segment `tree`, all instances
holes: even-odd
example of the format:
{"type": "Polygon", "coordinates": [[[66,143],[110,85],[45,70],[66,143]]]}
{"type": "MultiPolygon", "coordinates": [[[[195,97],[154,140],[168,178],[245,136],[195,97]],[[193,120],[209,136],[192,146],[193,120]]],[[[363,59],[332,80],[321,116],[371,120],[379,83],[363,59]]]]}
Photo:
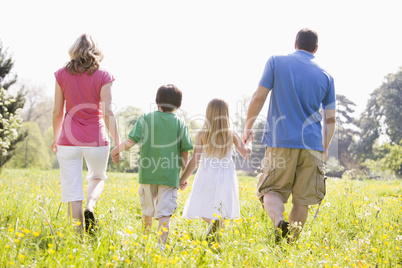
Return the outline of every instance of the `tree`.
{"type": "Polygon", "coordinates": [[[44,135],[48,128],[52,126],[52,117],[53,101],[50,97],[46,96],[44,92],[43,87],[36,85],[31,84],[24,87],[26,93],[25,98],[25,103],[22,115],[24,122],[35,121],[39,126],[42,134],[44,135]]]}
{"type": "MultiPolygon", "coordinates": [[[[140,116],[143,114],[142,110],[133,106],[127,106],[122,109],[115,114],[115,117],[117,121],[119,134],[120,138],[122,141],[128,138],[128,135],[132,128],[135,124],[140,116]]],[[[123,160],[117,165],[113,164],[111,157],[109,155],[109,170],[113,171],[128,172],[138,172],[138,162],[140,151],[139,146],[135,146],[128,150],[123,153],[123,160]]],[[[111,144],[112,149],[115,144],[111,144]]]]}
{"type": "MultiPolygon", "coordinates": [[[[333,163],[337,163],[348,170],[358,167],[358,163],[354,149],[358,135],[358,124],[356,119],[352,117],[356,104],[351,101],[343,95],[336,94],[336,98],[337,102],[336,112],[337,128],[330,146],[329,151],[329,155],[328,160],[332,157],[337,158],[338,162],[336,161],[330,161],[333,163]]],[[[335,175],[340,175],[343,169],[338,167],[336,170],[340,173],[335,175]]]]}
{"type": "MultiPolygon", "coordinates": [[[[245,159],[238,154],[235,159],[236,169],[239,170],[243,170],[251,174],[261,169],[262,161],[265,155],[265,145],[262,141],[263,134],[264,134],[266,119],[265,115],[259,115],[255,122],[253,126],[254,134],[254,140],[252,143],[252,153],[249,159],[245,159]]],[[[249,104],[251,97],[243,97],[243,99],[238,102],[237,111],[235,114],[234,126],[235,131],[241,136],[242,136],[247,117],[247,113],[249,104]]]]}
{"type": "Polygon", "coordinates": [[[0,170],[6,162],[10,160],[14,153],[17,144],[25,138],[26,133],[18,131],[22,121],[20,115],[22,109],[24,105],[24,94],[22,88],[15,97],[10,96],[7,91],[11,85],[15,83],[17,78],[16,75],[10,77],[10,73],[13,67],[14,63],[11,57],[7,55],[7,50],[3,49],[2,43],[0,41],[0,170]]]}
{"type": "Polygon", "coordinates": [[[54,169],[58,169],[59,167],[56,153],[51,149],[51,143],[54,137],[53,132],[53,128],[51,125],[45,132],[43,136],[44,144],[46,150],[47,150],[49,157],[50,164],[50,168],[54,169]]]}
{"type": "Polygon", "coordinates": [[[383,172],[400,176],[402,175],[402,138],[399,144],[395,144],[385,143],[380,146],[376,143],[373,147],[373,149],[376,160],[368,159],[363,163],[369,170],[372,175],[376,175],[379,173],[383,172]]]}
{"type": "Polygon", "coordinates": [[[382,135],[386,135],[392,144],[398,144],[402,137],[402,107],[402,68],[400,68],[397,73],[387,75],[382,85],[371,94],[365,110],[359,122],[360,128],[362,129],[359,143],[357,147],[358,152],[362,160],[375,158],[372,150],[374,142],[382,135]]]}
{"type": "Polygon", "coordinates": [[[48,151],[49,146],[45,146],[45,144],[41,134],[39,126],[36,122],[24,122],[22,127],[24,131],[28,134],[24,141],[18,144],[14,156],[11,160],[7,165],[16,168],[28,168],[32,167],[44,169],[47,169],[51,167],[50,159],[48,151]]]}

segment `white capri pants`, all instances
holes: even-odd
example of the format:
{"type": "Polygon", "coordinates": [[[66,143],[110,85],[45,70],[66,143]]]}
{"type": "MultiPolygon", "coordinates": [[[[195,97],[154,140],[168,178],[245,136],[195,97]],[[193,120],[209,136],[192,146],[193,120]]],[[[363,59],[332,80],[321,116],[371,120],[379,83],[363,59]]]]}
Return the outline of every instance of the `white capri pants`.
{"type": "Polygon", "coordinates": [[[86,178],[89,181],[93,179],[100,179],[104,180],[107,179],[106,172],[110,146],[94,147],[66,146],[57,145],[57,156],[60,168],[61,185],[62,195],[62,202],[64,203],[76,201],[81,201],[85,199],[83,191],[83,185],[82,174],[83,162],[82,158],[84,157],[88,168],[88,174],[86,178]]]}

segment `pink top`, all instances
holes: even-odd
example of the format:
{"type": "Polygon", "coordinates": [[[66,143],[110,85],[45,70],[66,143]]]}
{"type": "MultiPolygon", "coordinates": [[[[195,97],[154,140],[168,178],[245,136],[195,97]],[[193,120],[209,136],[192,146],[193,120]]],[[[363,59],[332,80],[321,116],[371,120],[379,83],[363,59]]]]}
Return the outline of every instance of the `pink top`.
{"type": "Polygon", "coordinates": [[[113,76],[105,70],[99,69],[91,75],[83,74],[74,75],[68,72],[64,67],[55,72],[56,81],[60,86],[63,92],[65,100],[65,112],[61,133],[58,141],[58,145],[71,146],[88,146],[92,147],[105,146],[109,144],[108,136],[102,115],[102,111],[100,93],[102,86],[115,80],[113,76]]]}

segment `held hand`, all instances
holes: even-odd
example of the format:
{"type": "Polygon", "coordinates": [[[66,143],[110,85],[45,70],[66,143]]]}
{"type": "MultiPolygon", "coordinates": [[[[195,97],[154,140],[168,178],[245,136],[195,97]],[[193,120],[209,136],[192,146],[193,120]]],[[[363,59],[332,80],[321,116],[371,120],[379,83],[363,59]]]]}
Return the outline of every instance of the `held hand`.
{"type": "Polygon", "coordinates": [[[118,146],[116,146],[112,151],[111,153],[112,157],[112,159],[113,163],[118,164],[123,157],[122,158],[122,153],[119,153],[118,146]]]}
{"type": "Polygon", "coordinates": [[[119,164],[121,157],[120,159],[120,155],[117,155],[113,156],[112,154],[112,160],[114,164],[119,164]]]}
{"type": "Polygon", "coordinates": [[[51,146],[52,151],[56,153],[57,151],[57,143],[54,139],[53,141],[52,139],[51,146]]]}
{"type": "Polygon", "coordinates": [[[179,188],[180,190],[184,190],[187,186],[188,184],[187,179],[185,182],[181,183],[180,184],[179,188]]]}
{"type": "Polygon", "coordinates": [[[242,139],[243,143],[247,145],[252,141],[254,140],[254,131],[251,129],[249,129],[245,128],[243,134],[242,139]]]}

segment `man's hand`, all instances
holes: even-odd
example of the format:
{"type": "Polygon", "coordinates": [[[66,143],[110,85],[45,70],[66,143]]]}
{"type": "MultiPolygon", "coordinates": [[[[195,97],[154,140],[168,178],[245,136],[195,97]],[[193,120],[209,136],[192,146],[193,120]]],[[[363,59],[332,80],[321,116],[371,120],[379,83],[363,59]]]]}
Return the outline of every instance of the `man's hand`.
{"type": "Polygon", "coordinates": [[[254,140],[254,131],[251,129],[249,129],[245,128],[242,136],[242,140],[245,145],[247,145],[252,141],[254,140]]]}

